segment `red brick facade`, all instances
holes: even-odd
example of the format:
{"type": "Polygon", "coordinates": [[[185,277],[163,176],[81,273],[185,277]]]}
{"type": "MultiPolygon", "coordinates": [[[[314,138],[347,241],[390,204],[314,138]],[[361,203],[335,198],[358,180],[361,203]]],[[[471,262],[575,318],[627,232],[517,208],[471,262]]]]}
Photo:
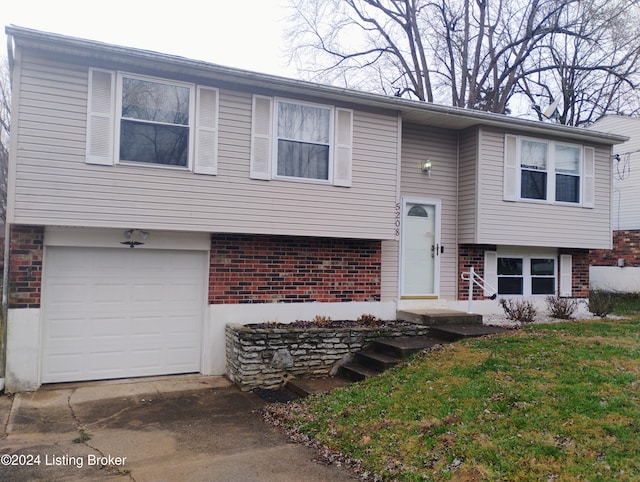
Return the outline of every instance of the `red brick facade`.
{"type": "MultiPolygon", "coordinates": [[[[568,254],[572,256],[572,297],[583,298],[587,298],[589,295],[589,289],[590,281],[589,277],[590,255],[589,250],[579,249],[559,249],[558,256],[559,260],[561,254],[568,254]]],[[[561,266],[559,262],[559,270],[561,266]]],[[[563,275],[559,272],[559,276],[563,275]]]]}
{"type": "Polygon", "coordinates": [[[212,238],[209,283],[209,304],[220,304],[284,302],[323,302],[380,301],[381,255],[381,241],[369,240],[254,235],[214,234],[212,238]]]}
{"type": "Polygon", "coordinates": [[[41,301],[42,267],[44,228],[40,226],[25,226],[15,225],[11,227],[10,242],[9,273],[9,285],[8,302],[9,308],[39,308],[41,301]]]}
{"type": "MultiPolygon", "coordinates": [[[[491,245],[459,245],[458,268],[458,300],[468,300],[468,282],[461,280],[460,275],[464,272],[468,272],[471,266],[480,277],[484,277],[484,273],[485,251],[490,250],[495,251],[497,246],[491,245]]],[[[588,297],[589,293],[589,274],[590,254],[588,250],[576,249],[560,249],[558,252],[558,266],[560,266],[560,255],[564,254],[568,254],[572,255],[572,297],[588,297]]],[[[484,295],[483,289],[476,285],[473,287],[473,299],[478,300],[487,299],[484,295]]],[[[559,271],[558,276],[562,276],[559,271]]]]}
{"type": "MultiPolygon", "coordinates": [[[[496,245],[459,245],[458,250],[458,300],[468,300],[468,282],[461,279],[462,272],[468,272],[472,266],[476,274],[483,278],[484,276],[485,251],[496,251],[496,245]]],[[[484,296],[484,290],[475,284],[473,290],[473,300],[489,299],[484,296]]]]}
{"type": "Polygon", "coordinates": [[[640,230],[619,230],[613,232],[613,250],[595,250],[591,251],[591,264],[594,266],[616,266],[619,259],[625,259],[625,266],[640,266],[640,230]]]}

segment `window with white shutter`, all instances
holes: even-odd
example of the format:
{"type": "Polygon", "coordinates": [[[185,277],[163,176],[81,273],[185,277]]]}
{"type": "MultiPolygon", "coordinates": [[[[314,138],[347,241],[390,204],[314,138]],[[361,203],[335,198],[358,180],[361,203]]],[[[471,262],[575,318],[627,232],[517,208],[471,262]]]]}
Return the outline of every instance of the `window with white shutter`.
{"type": "Polygon", "coordinates": [[[254,179],[261,179],[266,180],[271,179],[271,169],[272,137],[273,107],[273,98],[255,95],[253,98],[253,113],[252,122],[250,172],[250,177],[254,179]]]}
{"type": "Polygon", "coordinates": [[[194,172],[201,174],[206,174],[213,175],[217,174],[217,154],[218,132],[218,90],[199,86],[197,90],[197,104],[196,109],[197,113],[195,143],[195,155],[194,172]]]}
{"type": "Polygon", "coordinates": [[[217,174],[218,146],[218,128],[219,94],[217,89],[193,84],[126,73],[90,68],[89,80],[86,152],[86,162],[91,164],[112,165],[119,163],[127,164],[160,166],[193,170],[197,173],[213,175],[217,174]]]}
{"type": "Polygon", "coordinates": [[[86,162],[91,164],[108,165],[114,165],[113,145],[115,86],[115,72],[94,69],[90,69],[89,73],[88,110],[87,121],[86,162]]]}
{"type": "Polygon", "coordinates": [[[350,187],[352,180],[353,111],[319,104],[254,95],[253,104],[251,161],[250,177],[256,179],[290,179],[311,182],[330,183],[337,186],[350,187]]]}
{"type": "Polygon", "coordinates": [[[503,201],[528,201],[579,206],[587,208],[593,208],[594,186],[594,149],[566,143],[506,134],[504,142],[504,162],[503,201]]]}

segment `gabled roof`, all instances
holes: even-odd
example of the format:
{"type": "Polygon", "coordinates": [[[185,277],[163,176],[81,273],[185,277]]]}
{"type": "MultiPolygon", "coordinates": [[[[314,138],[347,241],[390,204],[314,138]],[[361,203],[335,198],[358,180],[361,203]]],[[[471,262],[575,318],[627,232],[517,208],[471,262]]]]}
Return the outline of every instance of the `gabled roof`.
{"type": "Polygon", "coordinates": [[[72,55],[76,60],[99,61],[116,61],[124,65],[153,67],[168,73],[186,74],[234,86],[261,90],[280,90],[291,95],[311,96],[333,102],[341,102],[400,112],[404,122],[459,130],[478,125],[524,131],[533,134],[614,145],[626,141],[627,137],[592,130],[517,118],[505,115],[454,107],[342,88],[243,70],[177,56],[72,37],[14,26],[6,26],[10,62],[13,57],[16,46],[23,46],[61,55],[72,55]]]}

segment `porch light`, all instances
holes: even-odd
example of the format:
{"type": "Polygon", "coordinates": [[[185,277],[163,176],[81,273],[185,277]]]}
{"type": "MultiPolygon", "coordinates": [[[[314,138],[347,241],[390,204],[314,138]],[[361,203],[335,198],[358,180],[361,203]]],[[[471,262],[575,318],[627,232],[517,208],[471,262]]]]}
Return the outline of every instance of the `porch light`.
{"type": "Polygon", "coordinates": [[[138,229],[130,229],[123,232],[126,241],[121,241],[120,244],[127,245],[131,248],[133,248],[136,246],[143,245],[149,236],[149,233],[138,229]]]}
{"type": "Polygon", "coordinates": [[[431,176],[432,164],[429,158],[425,161],[420,163],[420,168],[423,173],[427,173],[430,178],[431,176]]]}

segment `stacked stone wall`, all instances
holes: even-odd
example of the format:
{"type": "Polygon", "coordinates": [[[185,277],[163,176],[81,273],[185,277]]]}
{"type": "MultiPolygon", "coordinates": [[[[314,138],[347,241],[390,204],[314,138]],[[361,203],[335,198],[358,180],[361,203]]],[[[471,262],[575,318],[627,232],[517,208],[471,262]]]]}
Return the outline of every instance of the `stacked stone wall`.
{"type": "Polygon", "coordinates": [[[226,325],[227,376],[243,390],[247,391],[258,388],[275,388],[281,386],[289,377],[325,377],[334,373],[340,364],[351,355],[377,339],[404,336],[422,336],[428,334],[428,327],[417,325],[399,323],[395,326],[391,325],[383,327],[317,328],[258,328],[247,325],[230,324],[226,325]]]}

